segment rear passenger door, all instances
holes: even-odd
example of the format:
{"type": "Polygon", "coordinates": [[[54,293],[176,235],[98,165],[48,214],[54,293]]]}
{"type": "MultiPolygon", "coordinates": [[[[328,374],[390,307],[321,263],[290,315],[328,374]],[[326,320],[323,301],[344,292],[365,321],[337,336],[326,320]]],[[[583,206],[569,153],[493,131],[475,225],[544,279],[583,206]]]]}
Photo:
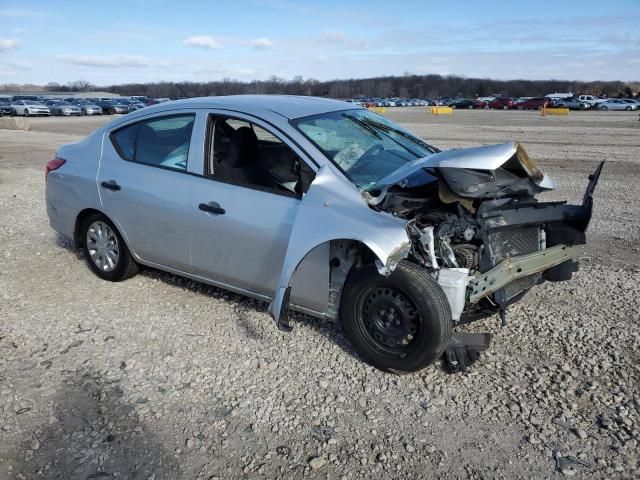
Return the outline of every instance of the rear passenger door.
{"type": "Polygon", "coordinates": [[[162,115],[128,124],[105,135],[97,182],[103,210],[116,225],[134,254],[147,263],[169,267],[186,272],[190,271],[189,232],[189,215],[193,213],[188,207],[189,184],[191,177],[188,173],[189,158],[192,154],[192,133],[197,114],[191,112],[162,115]]]}

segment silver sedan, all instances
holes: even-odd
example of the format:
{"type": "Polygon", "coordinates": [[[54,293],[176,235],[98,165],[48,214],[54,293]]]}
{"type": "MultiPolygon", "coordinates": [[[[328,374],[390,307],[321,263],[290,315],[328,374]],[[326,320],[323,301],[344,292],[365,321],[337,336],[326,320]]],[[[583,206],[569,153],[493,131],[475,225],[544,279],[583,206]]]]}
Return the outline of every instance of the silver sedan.
{"type": "Polygon", "coordinates": [[[73,116],[71,115],[79,116],[82,112],[79,106],[67,102],[61,101],[51,101],[46,103],[46,105],[50,110],[52,115],[65,116],[73,116]]]}
{"type": "Polygon", "coordinates": [[[634,111],[638,109],[638,106],[634,104],[631,104],[619,99],[611,99],[604,101],[597,104],[597,108],[601,110],[631,111],[634,111]]]}
{"type": "Polygon", "coordinates": [[[349,103],[321,98],[255,95],[182,100],[146,108],[110,122],[78,143],[62,146],[46,168],[46,206],[51,226],[82,249],[90,269],[103,280],[120,281],[135,275],[142,266],[157,268],[269,302],[269,312],[280,329],[290,331],[293,310],[341,322],[356,351],[371,364],[386,371],[415,371],[444,355],[451,368],[465,368],[488,343],[489,334],[453,334],[454,327],[497,313],[505,316],[508,307],[541,281],[570,280],[591,216],[593,194],[602,166],[592,175],[581,205],[538,202],[533,196],[554,188],[554,182],[544,174],[518,142],[442,151],[384,117],[349,103]]]}

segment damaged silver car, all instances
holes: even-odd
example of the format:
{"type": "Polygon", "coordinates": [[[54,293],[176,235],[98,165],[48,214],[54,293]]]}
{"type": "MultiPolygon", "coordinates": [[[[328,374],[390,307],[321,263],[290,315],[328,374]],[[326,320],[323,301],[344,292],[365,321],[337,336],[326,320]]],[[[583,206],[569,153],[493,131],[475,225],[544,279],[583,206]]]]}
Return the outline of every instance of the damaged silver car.
{"type": "Polygon", "coordinates": [[[157,268],[269,302],[269,311],[280,330],[291,330],[290,310],[340,321],[356,352],[373,365],[387,371],[416,371],[444,355],[451,366],[463,368],[488,346],[488,336],[453,333],[457,326],[498,313],[504,318],[507,308],[540,282],[569,280],[576,269],[576,248],[584,243],[593,205],[592,197],[603,165],[590,178],[582,205],[538,201],[534,196],[555,186],[517,142],[442,152],[388,119],[350,103],[318,98],[256,95],[191,99],[156,105],[111,122],[78,143],[62,146],[46,168],[46,203],[51,226],[82,248],[89,267],[104,280],[119,281],[134,275],[141,265],[157,268]]]}

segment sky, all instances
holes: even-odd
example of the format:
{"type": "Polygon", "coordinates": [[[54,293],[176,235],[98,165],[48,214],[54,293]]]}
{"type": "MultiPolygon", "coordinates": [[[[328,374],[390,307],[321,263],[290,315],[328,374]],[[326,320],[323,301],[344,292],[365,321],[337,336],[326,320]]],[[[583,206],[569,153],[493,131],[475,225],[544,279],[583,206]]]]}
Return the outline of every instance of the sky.
{"type": "Polygon", "coordinates": [[[246,81],[276,76],[287,79],[299,76],[321,80],[406,74],[435,74],[504,79],[544,79],[640,81],[640,0],[471,1],[385,0],[243,0],[181,1],[149,0],[67,1],[0,0],[0,83],[63,83],[82,79],[97,85],[157,81],[205,81],[229,78],[246,81]]]}

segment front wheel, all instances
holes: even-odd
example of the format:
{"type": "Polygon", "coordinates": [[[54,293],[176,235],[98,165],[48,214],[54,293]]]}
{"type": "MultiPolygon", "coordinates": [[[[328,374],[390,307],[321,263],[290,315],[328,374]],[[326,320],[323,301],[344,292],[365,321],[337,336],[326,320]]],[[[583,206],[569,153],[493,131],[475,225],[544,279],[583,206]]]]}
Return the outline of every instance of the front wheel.
{"type": "Polygon", "coordinates": [[[410,372],[419,370],[436,360],[444,353],[452,334],[452,321],[450,307],[444,292],[437,283],[423,268],[403,260],[389,276],[381,276],[373,265],[356,269],[349,276],[342,294],[340,314],[344,330],[357,353],[377,369],[393,372],[410,372]]]}
{"type": "Polygon", "coordinates": [[[629,106],[628,106],[624,109],[627,111],[631,111],[633,109],[629,106]]]}
{"type": "Polygon", "coordinates": [[[29,117],[30,115],[30,113],[28,109],[25,109],[24,111],[24,115],[25,117],[29,117]]]}
{"type": "Polygon", "coordinates": [[[92,271],[102,279],[115,282],[123,280],[133,276],[138,272],[138,265],[132,257],[123,239],[111,221],[102,214],[94,214],[85,219],[82,230],[83,251],[88,264],[92,271]]]}
{"type": "Polygon", "coordinates": [[[600,109],[604,111],[608,110],[608,107],[606,106],[601,106],[600,109]]]}

